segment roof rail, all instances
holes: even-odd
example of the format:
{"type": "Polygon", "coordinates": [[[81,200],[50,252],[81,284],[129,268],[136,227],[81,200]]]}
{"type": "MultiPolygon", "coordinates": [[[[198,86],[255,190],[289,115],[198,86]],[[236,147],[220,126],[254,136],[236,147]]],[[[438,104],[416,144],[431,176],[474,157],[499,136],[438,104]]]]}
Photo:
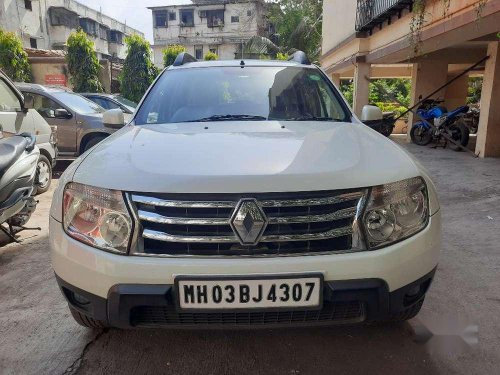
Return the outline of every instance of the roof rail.
{"type": "Polygon", "coordinates": [[[300,64],[310,65],[311,63],[306,54],[302,51],[298,50],[291,56],[290,56],[288,60],[290,61],[294,61],[300,64]]]}
{"type": "Polygon", "coordinates": [[[183,53],[178,54],[173,64],[173,66],[179,66],[183,65],[187,63],[193,62],[197,62],[197,60],[191,55],[186,52],[181,52],[183,53]]]}

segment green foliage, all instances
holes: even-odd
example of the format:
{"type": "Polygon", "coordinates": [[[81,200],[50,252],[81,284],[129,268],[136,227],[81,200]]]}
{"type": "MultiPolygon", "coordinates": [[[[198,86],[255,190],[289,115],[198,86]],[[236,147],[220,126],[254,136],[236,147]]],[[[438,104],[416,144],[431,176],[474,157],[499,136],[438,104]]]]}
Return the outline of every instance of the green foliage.
{"type": "Polygon", "coordinates": [[[173,44],[168,46],[162,51],[163,53],[163,57],[164,67],[167,67],[172,65],[179,54],[186,51],[186,49],[183,45],[173,44]]]}
{"type": "Polygon", "coordinates": [[[0,29],[0,67],[8,77],[9,76],[12,80],[17,81],[28,82],[32,80],[31,67],[29,63],[27,53],[24,51],[21,39],[13,32],[7,32],[0,29]]]}
{"type": "Polygon", "coordinates": [[[469,77],[468,93],[467,100],[467,104],[477,104],[480,102],[483,82],[483,78],[481,77],[471,77],[470,79],[469,77]]]}
{"type": "Polygon", "coordinates": [[[218,60],[218,55],[210,51],[205,54],[204,59],[206,61],[218,60]]]}
{"type": "MultiPolygon", "coordinates": [[[[410,106],[410,100],[411,82],[407,79],[377,79],[371,81],[369,87],[369,99],[370,103],[379,107],[384,112],[394,111],[400,114],[407,111],[405,107],[410,106]]],[[[342,80],[340,86],[341,91],[350,105],[353,106],[354,88],[353,80],[342,80]]]]}
{"type": "Polygon", "coordinates": [[[281,53],[277,53],[276,58],[276,60],[280,60],[284,61],[288,60],[289,56],[287,54],[281,53]]]}
{"type": "Polygon", "coordinates": [[[321,50],[322,26],[322,10],[323,0],[276,0],[275,5],[270,8],[269,19],[276,27],[278,39],[278,46],[284,51],[303,50],[312,61],[318,61],[321,50]]]}
{"type": "Polygon", "coordinates": [[[152,52],[149,43],[142,37],[136,34],[124,38],[127,45],[127,54],[120,77],[121,89],[121,94],[126,98],[135,102],[139,102],[142,97],[158,74],[158,70],[152,61],[152,52]]]}
{"type": "Polygon", "coordinates": [[[340,90],[344,96],[351,107],[353,106],[354,90],[354,85],[352,80],[341,80],[340,85],[340,90]]]}
{"type": "Polygon", "coordinates": [[[103,88],[99,80],[99,73],[101,68],[95,51],[94,44],[83,30],[79,30],[70,34],[67,41],[67,53],[66,60],[68,65],[68,69],[71,76],[70,80],[73,86],[74,92],[102,92],[103,88]]]}

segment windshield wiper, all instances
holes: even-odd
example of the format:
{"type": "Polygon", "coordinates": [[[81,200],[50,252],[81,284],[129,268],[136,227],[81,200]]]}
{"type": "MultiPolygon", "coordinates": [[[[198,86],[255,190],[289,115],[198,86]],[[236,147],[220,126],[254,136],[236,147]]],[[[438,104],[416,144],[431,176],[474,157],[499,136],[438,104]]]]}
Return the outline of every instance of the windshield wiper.
{"type": "Polygon", "coordinates": [[[288,118],[282,120],[289,121],[337,121],[337,122],[342,120],[337,119],[334,119],[330,117],[326,117],[310,116],[300,116],[302,117],[288,118]]]}
{"type": "Polygon", "coordinates": [[[242,121],[263,120],[267,120],[267,118],[262,116],[248,115],[240,114],[242,115],[231,115],[227,114],[229,115],[215,115],[195,120],[190,120],[185,122],[200,122],[221,121],[227,121],[238,120],[242,121]]]}

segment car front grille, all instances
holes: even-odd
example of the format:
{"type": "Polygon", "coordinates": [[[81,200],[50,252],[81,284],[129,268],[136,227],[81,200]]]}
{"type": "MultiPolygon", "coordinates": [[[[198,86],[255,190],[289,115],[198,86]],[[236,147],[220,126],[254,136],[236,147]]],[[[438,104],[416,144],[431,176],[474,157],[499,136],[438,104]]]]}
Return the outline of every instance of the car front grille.
{"type": "Polygon", "coordinates": [[[130,319],[133,326],[143,327],[152,326],[191,326],[230,325],[237,326],[294,325],[328,322],[339,324],[364,322],[366,315],[365,303],[358,301],[336,302],[325,301],[322,310],[291,310],[252,312],[202,312],[178,312],[173,305],[163,306],[140,306],[132,308],[130,319]]]}
{"type": "Polygon", "coordinates": [[[349,251],[358,246],[360,240],[353,230],[362,200],[367,194],[363,189],[338,191],[295,193],[193,195],[131,193],[129,197],[134,207],[139,224],[139,239],[137,249],[132,252],[136,255],[163,256],[243,256],[288,255],[310,253],[335,252],[349,251]],[[267,218],[267,225],[261,237],[256,245],[242,245],[229,223],[240,199],[253,198],[267,218]]]}

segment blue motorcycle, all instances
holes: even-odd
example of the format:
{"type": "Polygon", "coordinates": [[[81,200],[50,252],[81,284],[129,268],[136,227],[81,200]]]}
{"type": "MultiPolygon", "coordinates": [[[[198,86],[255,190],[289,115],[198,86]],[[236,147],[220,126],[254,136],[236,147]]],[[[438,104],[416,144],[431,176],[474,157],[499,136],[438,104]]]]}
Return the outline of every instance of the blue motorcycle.
{"type": "MultiPolygon", "coordinates": [[[[450,112],[444,107],[439,105],[443,100],[427,99],[420,106],[417,110],[417,115],[425,121],[416,122],[412,127],[410,134],[412,140],[415,144],[423,146],[427,145],[433,141],[439,142],[442,138],[451,139],[465,148],[469,141],[469,130],[464,120],[464,116],[470,109],[466,106],[462,106],[450,112]]],[[[456,151],[462,150],[457,144],[450,142],[450,148],[456,151]]]]}

